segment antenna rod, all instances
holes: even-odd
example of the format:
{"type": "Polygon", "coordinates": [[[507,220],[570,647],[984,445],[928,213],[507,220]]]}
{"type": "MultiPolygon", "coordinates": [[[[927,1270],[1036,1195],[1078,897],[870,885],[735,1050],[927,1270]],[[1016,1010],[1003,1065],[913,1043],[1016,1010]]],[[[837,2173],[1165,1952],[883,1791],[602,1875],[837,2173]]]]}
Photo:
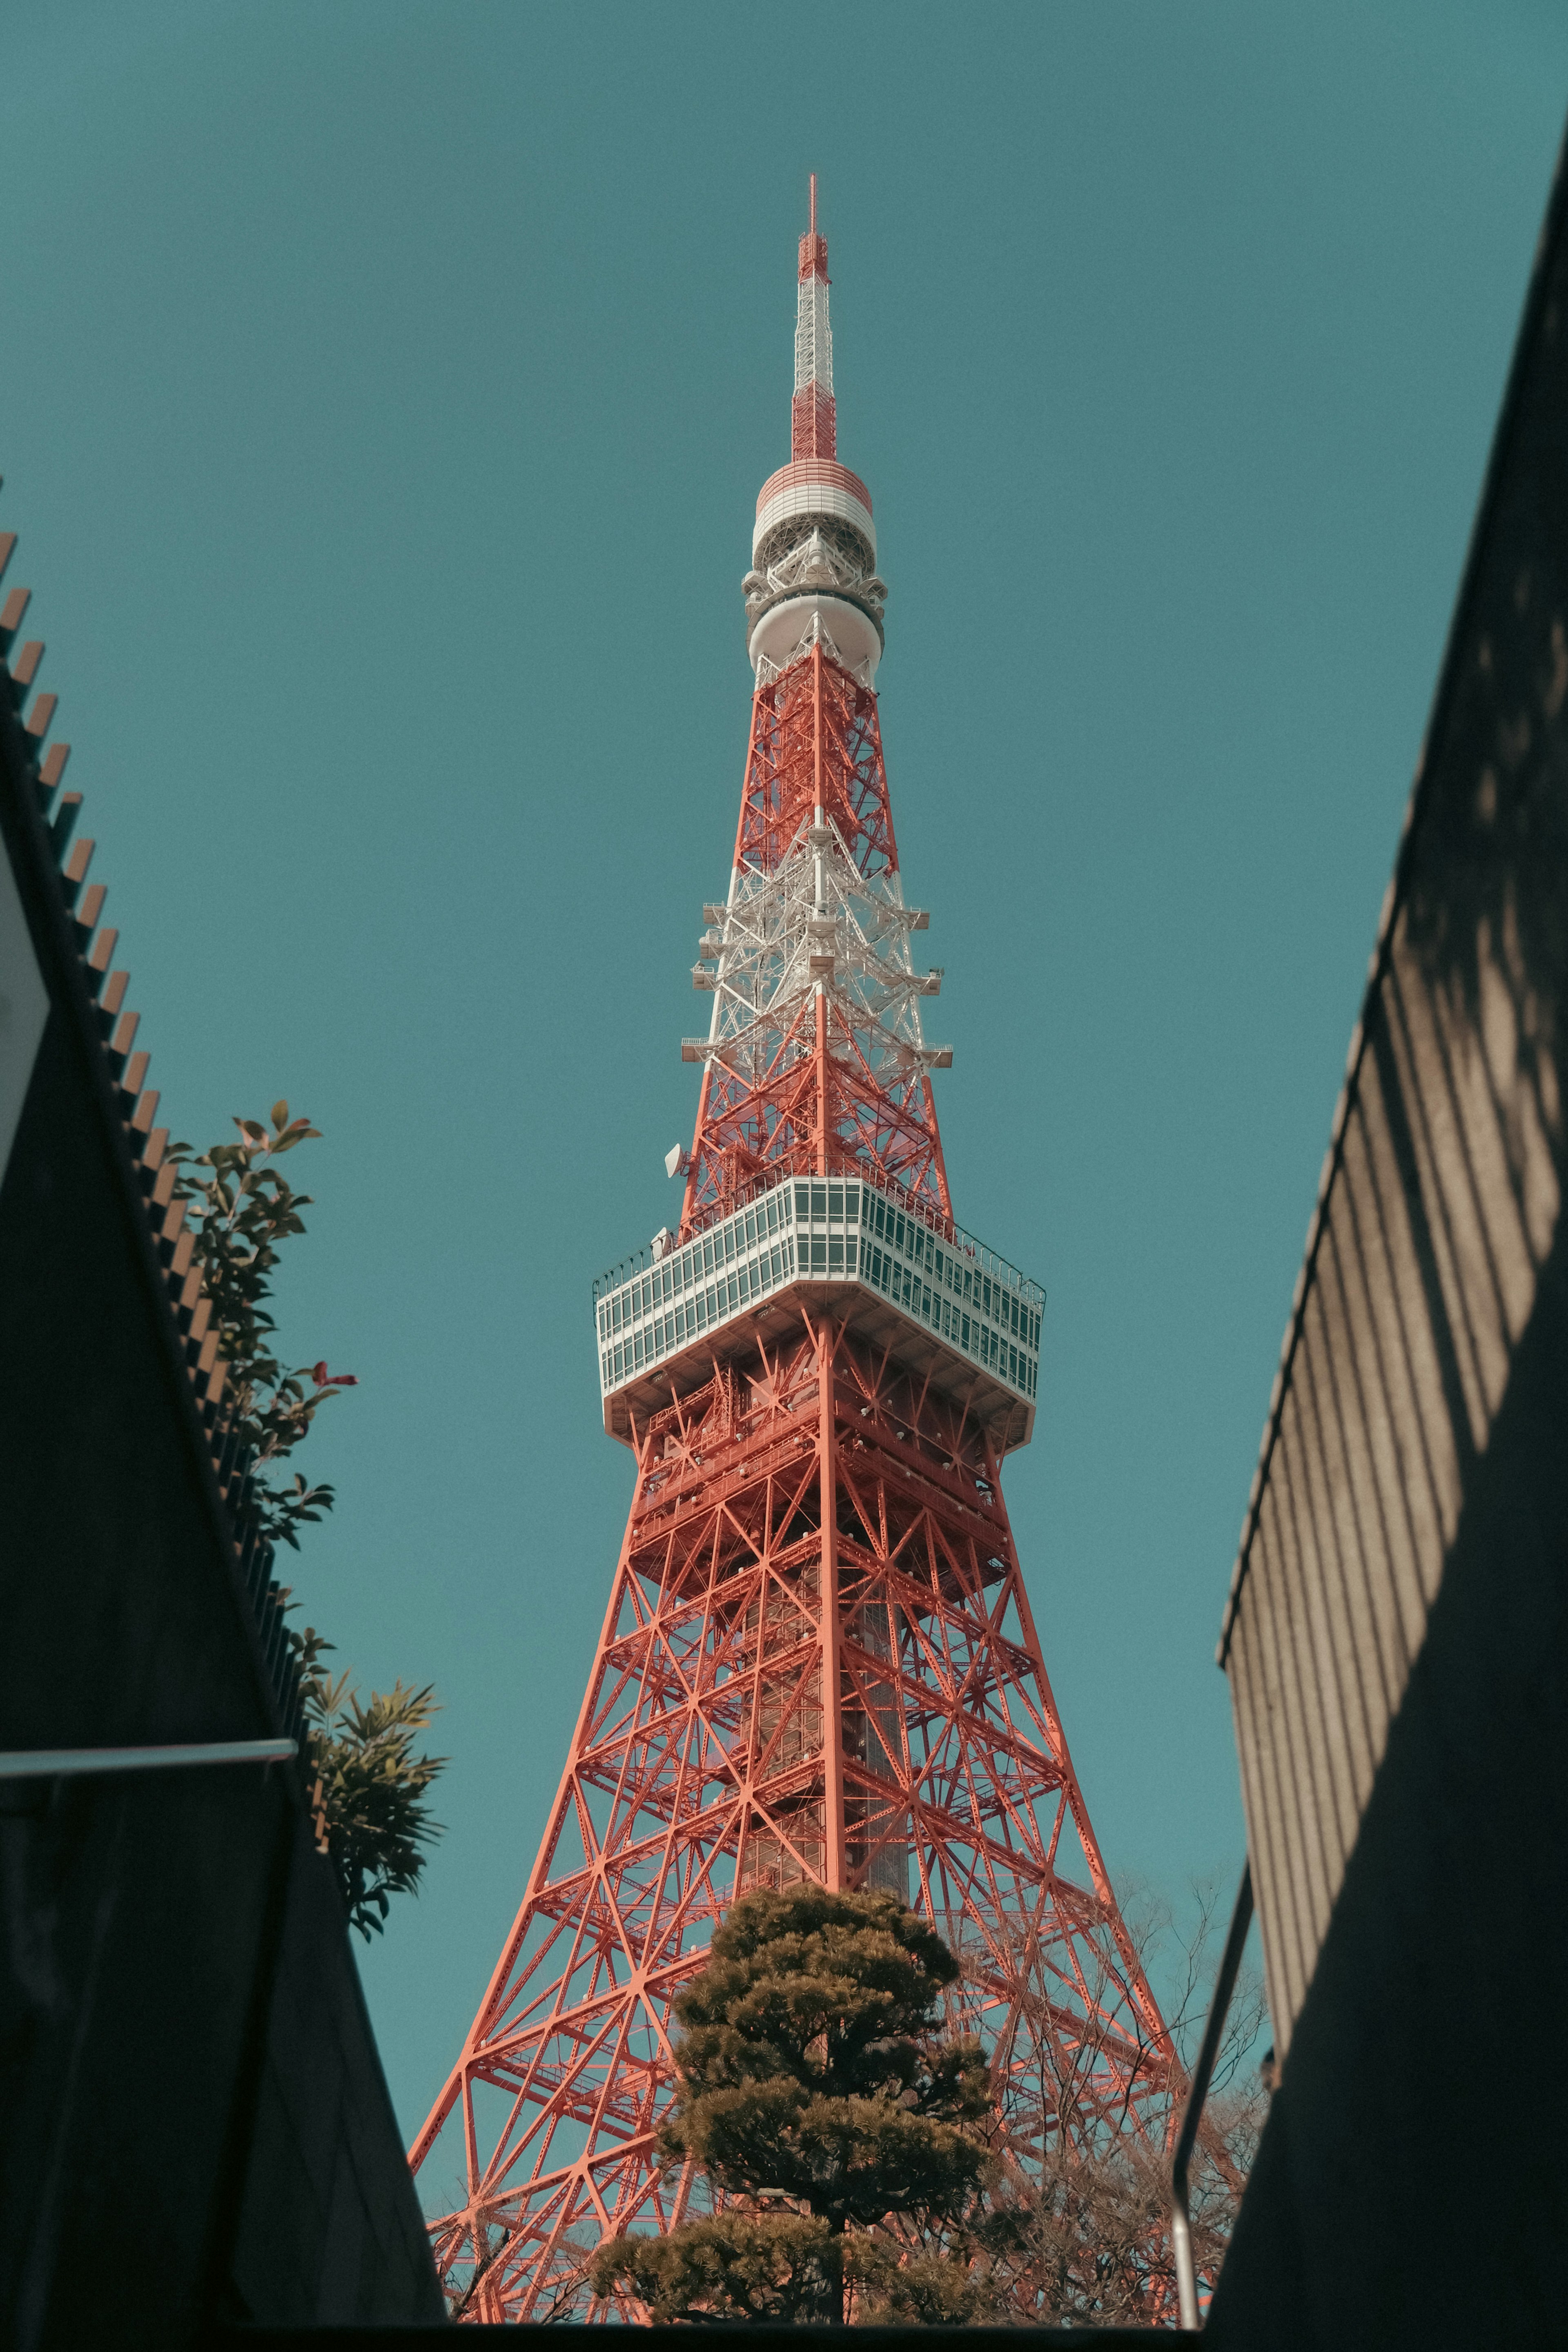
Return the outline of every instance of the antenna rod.
{"type": "Polygon", "coordinates": [[[833,401],[827,246],[817,228],[817,174],[810,173],[810,227],[800,242],[799,254],[795,389],[791,425],[791,463],[808,457],[833,460],[836,457],[836,417],[833,401]]]}

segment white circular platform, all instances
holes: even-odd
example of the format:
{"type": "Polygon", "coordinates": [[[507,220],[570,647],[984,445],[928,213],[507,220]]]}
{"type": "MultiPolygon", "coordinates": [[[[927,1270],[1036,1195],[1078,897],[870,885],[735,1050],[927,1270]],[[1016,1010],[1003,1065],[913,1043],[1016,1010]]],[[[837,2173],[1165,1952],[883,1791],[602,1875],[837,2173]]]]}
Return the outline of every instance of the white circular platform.
{"type": "Polygon", "coordinates": [[[859,607],[843,599],[821,591],[806,590],[783,599],[766,613],[752,632],[748,641],[748,656],[754,669],[764,656],[779,669],[785,667],[816,613],[826,634],[831,636],[848,669],[854,670],[866,662],[868,683],[873,677],[883,648],[875,625],[859,607]]]}

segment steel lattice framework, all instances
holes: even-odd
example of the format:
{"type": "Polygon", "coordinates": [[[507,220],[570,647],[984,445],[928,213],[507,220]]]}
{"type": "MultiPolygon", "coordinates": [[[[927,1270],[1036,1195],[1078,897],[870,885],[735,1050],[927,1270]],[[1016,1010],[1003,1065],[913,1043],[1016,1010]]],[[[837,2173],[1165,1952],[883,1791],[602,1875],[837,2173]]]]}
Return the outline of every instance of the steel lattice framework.
{"type": "MultiPolygon", "coordinates": [[[[1123,2131],[1164,2135],[1177,2062],[1117,1910],[1053,1701],[1001,1491],[998,1455],[1030,1429],[1040,1294],[953,1224],[929,1074],[951,1055],[924,1042],[918,1007],[940,978],[915,971],[909,940],[926,917],[904,904],[869,657],[850,659],[845,609],[881,633],[869,505],[856,478],[821,464],[819,418],[809,447],[765,491],[747,608],[758,681],[729,894],[707,913],[695,982],[715,995],[709,1034],[683,1047],[705,1070],[680,1230],[606,1286],[596,1307],[607,1423],[632,1444],[637,1481],[601,1637],[568,1761],[522,1904],[455,2069],[411,2157],[462,2179],[432,2231],[453,2305],[476,2321],[542,2316],[601,2233],[669,2227],[693,2201],[693,2182],[659,2172],[653,2134],[671,2084],[670,2008],[737,1888],[801,1880],[894,1889],[937,1922],[966,1962],[961,2001],[991,2046],[1005,2130],[1023,2161],[1063,2136],[1089,2145],[1123,2131]],[[758,646],[779,604],[786,614],[782,662],[758,646]]],[[[817,236],[801,244],[802,350],[828,351],[825,242],[817,236]]]]}
{"type": "Polygon", "coordinates": [[[951,1208],[927,1070],[952,1056],[923,1043],[917,999],[936,992],[941,975],[914,972],[908,938],[928,917],[904,906],[873,691],[847,676],[818,638],[779,677],[757,690],[729,901],[703,939],[694,982],[716,995],[709,1037],[686,1048],[706,1065],[682,1232],[740,1202],[764,1171],[855,1170],[863,1160],[949,1213],[951,1208]]]}

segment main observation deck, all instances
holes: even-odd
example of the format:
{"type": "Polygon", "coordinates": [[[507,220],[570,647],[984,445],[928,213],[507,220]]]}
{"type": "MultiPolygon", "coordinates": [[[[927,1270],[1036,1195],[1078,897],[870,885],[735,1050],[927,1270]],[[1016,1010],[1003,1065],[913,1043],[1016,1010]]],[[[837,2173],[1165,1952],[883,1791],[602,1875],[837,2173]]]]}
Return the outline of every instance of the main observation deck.
{"type": "Polygon", "coordinates": [[[799,1309],[820,1310],[890,1351],[937,1390],[962,1399],[990,1432],[998,1454],[1028,1444],[1034,1425],[1044,1289],[936,1212],[866,1178],[785,1178],[758,1190],[749,1202],[679,1249],[649,1247],[595,1282],[594,1298],[605,1428],[629,1444],[632,1425],[711,1378],[714,1364],[758,1336],[767,1340],[799,1326],[799,1309]]]}

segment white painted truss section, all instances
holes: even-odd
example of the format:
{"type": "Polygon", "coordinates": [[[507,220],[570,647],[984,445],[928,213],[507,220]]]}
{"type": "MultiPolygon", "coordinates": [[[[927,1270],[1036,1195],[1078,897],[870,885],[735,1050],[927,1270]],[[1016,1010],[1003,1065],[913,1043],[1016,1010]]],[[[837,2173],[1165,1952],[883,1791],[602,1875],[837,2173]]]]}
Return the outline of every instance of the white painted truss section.
{"type": "Polygon", "coordinates": [[[829,316],[829,288],[826,280],[813,276],[799,282],[798,320],[795,341],[795,389],[798,394],[813,384],[824,394],[832,394],[831,333],[829,316]]]}
{"type": "MultiPolygon", "coordinates": [[[[870,1070],[886,1090],[901,1090],[933,1067],[951,1066],[951,1048],[929,1045],[924,1039],[919,1004],[940,990],[941,972],[916,973],[910,952],[910,934],[926,926],[925,912],[904,907],[899,874],[867,876],[858,868],[835,823],[803,822],[784,857],[772,872],[745,864],[735,870],[723,919],[703,933],[693,986],[715,994],[708,1038],[692,1057],[718,1064],[748,1087],[777,1082],[814,1050],[814,1020],[808,1000],[821,992],[839,1018],[837,1053],[847,1057],[846,1031],[870,1070]]],[[[811,642],[831,643],[824,631],[811,642]]]]}
{"type": "Polygon", "coordinates": [[[823,537],[820,521],[765,571],[751,570],[741,582],[748,624],[754,625],[769,606],[782,596],[795,596],[820,591],[831,595],[846,595],[880,625],[888,592],[886,584],[871,565],[823,537]]]}

